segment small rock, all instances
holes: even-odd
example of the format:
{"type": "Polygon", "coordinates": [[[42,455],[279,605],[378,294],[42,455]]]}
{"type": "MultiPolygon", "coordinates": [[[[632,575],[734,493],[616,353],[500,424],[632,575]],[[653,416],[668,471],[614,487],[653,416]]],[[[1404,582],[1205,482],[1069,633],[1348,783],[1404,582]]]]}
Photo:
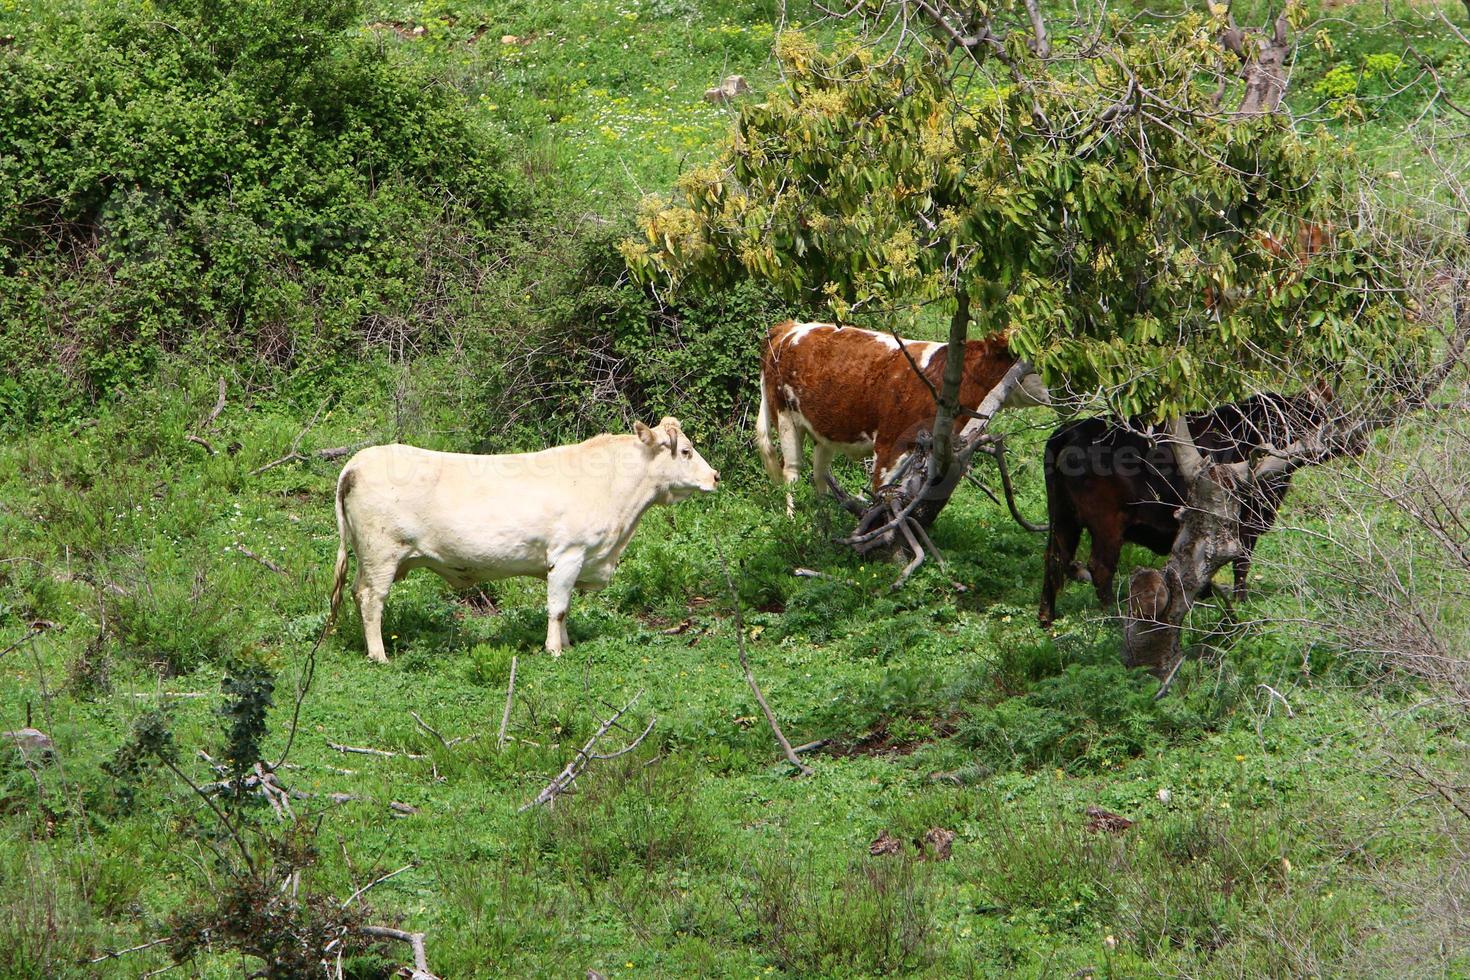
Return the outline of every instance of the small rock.
{"type": "Polygon", "coordinates": [[[33,758],[42,761],[55,757],[55,747],[51,738],[39,730],[32,728],[24,728],[16,731],[0,732],[0,739],[10,740],[19,751],[23,760],[29,762],[33,758]]]}
{"type": "Polygon", "coordinates": [[[1162,803],[1168,805],[1172,800],[1172,792],[1167,788],[1160,788],[1157,793],[1157,799],[1162,803]]]}
{"type": "Polygon", "coordinates": [[[703,97],[705,101],[713,103],[721,103],[729,101],[740,95],[748,93],[752,90],[742,75],[729,75],[717,86],[706,90],[703,97]]]}
{"type": "Polygon", "coordinates": [[[888,831],[884,829],[870,845],[869,850],[870,854],[875,856],[900,853],[902,846],[902,842],[891,835],[888,831]]]}

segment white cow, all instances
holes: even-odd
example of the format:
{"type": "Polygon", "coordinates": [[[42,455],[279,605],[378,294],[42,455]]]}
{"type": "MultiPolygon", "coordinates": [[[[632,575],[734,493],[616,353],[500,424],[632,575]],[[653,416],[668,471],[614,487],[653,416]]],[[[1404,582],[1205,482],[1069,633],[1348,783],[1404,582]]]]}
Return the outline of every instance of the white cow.
{"type": "Polygon", "coordinates": [[[358,562],[354,593],[363,624],[369,658],[386,663],[380,616],[389,587],[417,566],[429,568],[457,588],[516,575],[546,578],[548,621],[545,649],[557,655],[569,642],[565,621],[572,590],[605,588],[643,513],[653,504],[672,504],[699,491],[714,492],[720,476],[693,447],[676,418],[667,417],[655,428],[636,422],[634,435],[600,435],[581,443],[527,454],[477,455],[437,452],[404,445],[377,446],[360,451],[342,469],[335,492],[339,542],[329,614],[335,618],[346,579],[349,540],[358,562]]]}

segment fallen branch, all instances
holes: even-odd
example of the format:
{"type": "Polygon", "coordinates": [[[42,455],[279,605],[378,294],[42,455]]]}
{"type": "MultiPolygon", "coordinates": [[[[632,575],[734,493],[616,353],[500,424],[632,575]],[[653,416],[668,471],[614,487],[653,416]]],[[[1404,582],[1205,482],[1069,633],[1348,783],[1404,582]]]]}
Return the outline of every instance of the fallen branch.
{"type": "Polygon", "coordinates": [[[429,734],[439,741],[442,746],[447,749],[451,747],[450,742],[445,739],[444,736],[431,726],[427,724],[417,712],[410,710],[409,713],[418,725],[429,734]]]}
{"type": "Polygon", "coordinates": [[[412,949],[414,964],[408,980],[441,980],[428,969],[424,932],[410,932],[390,927],[370,925],[361,925],[358,930],[364,935],[379,938],[391,939],[408,943],[412,949]]]}
{"type": "Polygon", "coordinates": [[[796,767],[800,776],[812,775],[814,771],[801,761],[782,731],[776,718],[759,687],[749,664],[744,641],[743,616],[738,592],[735,588],[723,550],[717,545],[717,553],[733,606],[738,655],[747,682],[764,714],[773,734],[789,762],[796,767]]]}
{"type": "Polygon", "coordinates": [[[596,731],[561,772],[533,799],[520,807],[518,813],[543,804],[553,804],[556,798],[568,789],[588,763],[594,760],[615,758],[633,750],[641,743],[654,726],[657,717],[651,716],[648,725],[639,736],[621,749],[609,754],[593,753],[593,748],[600,739],[617,724],[622,715],[631,709],[643,695],[641,689],[633,698],[600,725],[596,731]]]}
{"type": "Polygon", "coordinates": [[[100,955],[84,961],[88,964],[94,964],[112,959],[119,958],[128,954],[145,950],[168,943],[172,940],[172,936],[165,936],[128,948],[116,950],[109,950],[100,955]]]}
{"type": "Polygon", "coordinates": [[[326,448],[307,453],[294,449],[283,456],[251,471],[248,475],[252,476],[257,475],[279,466],[292,462],[306,462],[313,458],[326,461],[334,460],[351,454],[372,444],[371,442],[362,442],[349,445],[326,448]]]}
{"type": "Polygon", "coordinates": [[[212,444],[203,437],[193,434],[189,434],[185,436],[185,441],[199,445],[205,449],[209,455],[217,455],[216,451],[212,444]]]}
{"type": "Polygon", "coordinates": [[[234,549],[240,554],[260,564],[270,570],[280,575],[289,577],[289,572],[283,567],[269,558],[262,556],[243,546],[237,544],[234,549]]]}
{"type": "Polygon", "coordinates": [[[339,905],[344,909],[362,895],[374,887],[404,872],[418,866],[412,863],[377,878],[359,888],[339,905]]]}
{"type": "Polygon", "coordinates": [[[332,749],[345,754],[361,754],[388,758],[401,757],[417,760],[426,759],[425,755],[407,752],[402,752],[366,747],[351,746],[332,742],[329,740],[325,743],[332,749]]]}

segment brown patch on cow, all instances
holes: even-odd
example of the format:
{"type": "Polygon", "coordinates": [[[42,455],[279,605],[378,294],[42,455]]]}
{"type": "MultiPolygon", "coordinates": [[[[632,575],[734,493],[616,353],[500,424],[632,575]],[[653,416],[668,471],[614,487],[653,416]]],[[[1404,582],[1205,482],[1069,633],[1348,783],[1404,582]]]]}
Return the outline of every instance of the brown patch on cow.
{"type": "Polygon", "coordinates": [[[344,471],[339,479],[337,494],[339,499],[345,501],[347,497],[355,485],[356,479],[356,472],[350,468],[344,471]]]}
{"type": "MultiPolygon", "coordinates": [[[[917,433],[932,429],[936,408],[933,392],[916,375],[914,367],[923,364],[922,373],[936,392],[941,384],[949,350],[942,342],[930,355],[931,341],[903,340],[913,365],[890,336],[854,327],[828,324],[799,324],[789,320],[772,327],[763,352],[762,375],[768,405],[775,411],[798,411],[814,433],[829,442],[849,445],[872,442],[876,459],[872,486],[877,487],[901,456],[912,448],[917,433]]],[[[959,401],[963,406],[976,407],[1015,363],[1004,336],[999,334],[967,342],[959,401]]],[[[956,432],[967,419],[955,419],[956,432]]]]}

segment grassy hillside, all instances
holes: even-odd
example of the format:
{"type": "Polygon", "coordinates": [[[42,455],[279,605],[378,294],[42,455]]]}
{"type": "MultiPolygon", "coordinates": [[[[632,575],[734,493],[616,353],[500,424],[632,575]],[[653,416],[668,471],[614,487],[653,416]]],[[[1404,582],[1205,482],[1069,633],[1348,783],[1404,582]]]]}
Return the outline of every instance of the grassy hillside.
{"type": "MultiPolygon", "coordinates": [[[[1161,700],[1156,680],[1118,665],[1116,628],[1086,588],[1069,586],[1054,630],[1036,626],[1042,544],[976,490],[958,495],[934,531],[947,559],[892,593],[897,565],[863,562],[830,541],[848,526],[838,509],[805,495],[793,520],[758,466],[746,430],[755,331],[774,308],[755,292],[699,297],[671,315],[618,279],[604,252],[642,192],[667,188],[682,168],[710,158],[732,112],[699,97],[728,72],[769,87],[778,4],[558,3],[371,4],[352,15],[351,36],[438,93],[433,111],[461,113],[489,134],[509,188],[503,221],[382,256],[409,294],[399,311],[423,310],[421,288],[444,287],[436,327],[385,341],[344,317],[340,345],[291,363],[205,349],[164,350],[113,386],[77,393],[62,363],[12,384],[0,468],[0,729],[34,725],[55,740],[56,759],[30,767],[0,744],[0,976],[136,976],[186,955],[177,975],[249,975],[224,928],[186,950],[217,917],[264,936],[306,928],[270,917],[272,894],[221,908],[242,874],[229,823],[262,868],[301,866],[300,893],[425,935],[438,976],[1145,976],[1470,976],[1470,939],[1461,920],[1463,835],[1403,764],[1462,774],[1468,764],[1464,713],[1305,626],[1293,560],[1331,521],[1332,471],[1303,473],[1260,557],[1240,637],[1211,637],[1161,700]],[[370,664],[351,608],[321,647],[281,783],[301,793],[284,821],[259,798],[211,809],[192,791],[239,740],[251,678],[273,677],[262,758],[283,753],[300,676],[323,624],[336,536],[330,496],[340,462],[316,451],[394,439],[452,450],[544,445],[666,410],[687,414],[697,445],[727,479],[719,494],[649,513],[608,591],[573,599],[568,654],[544,656],[544,586],[519,580],[457,593],[423,572],[394,587],[384,620],[390,665],[370,664]],[[657,719],[636,752],[594,764],[555,808],[520,812],[614,709],[642,693],[615,745],[657,719]],[[809,779],[790,778],[739,669],[740,642],[793,743],[826,740],[809,779]],[[456,270],[419,278],[409,257],[428,249],[456,270]],[[517,685],[505,746],[496,743],[513,657],[517,685]],[[954,835],[946,861],[922,841],[935,828],[954,835]],[[869,853],[882,833],[897,840],[897,854],[869,853]],[[398,754],[343,754],[332,743],[398,754]],[[108,957],[170,934],[171,943],[108,957]],[[1133,821],[1122,830],[1093,806],[1133,821]]],[[[1336,48],[1305,55],[1293,81],[1297,108],[1394,162],[1410,194],[1428,186],[1401,133],[1420,105],[1378,54],[1398,52],[1375,5],[1347,5],[1325,22],[1336,48]]],[[[1036,409],[1006,419],[1023,510],[1041,514],[1040,446],[1056,419],[1036,409]]],[[[0,30],[28,46],[71,7],[0,2],[0,30]]],[[[0,326],[13,350],[67,335],[60,316],[0,326]]],[[[344,962],[347,976],[386,977],[408,948],[392,942],[344,962]]],[[[42,260],[6,252],[6,283],[42,260]]],[[[1441,62],[1443,73],[1464,88],[1464,66],[1441,62]]],[[[323,265],[351,285],[368,272],[323,265]]],[[[1156,561],[1132,548],[1124,564],[1156,561]]]]}

